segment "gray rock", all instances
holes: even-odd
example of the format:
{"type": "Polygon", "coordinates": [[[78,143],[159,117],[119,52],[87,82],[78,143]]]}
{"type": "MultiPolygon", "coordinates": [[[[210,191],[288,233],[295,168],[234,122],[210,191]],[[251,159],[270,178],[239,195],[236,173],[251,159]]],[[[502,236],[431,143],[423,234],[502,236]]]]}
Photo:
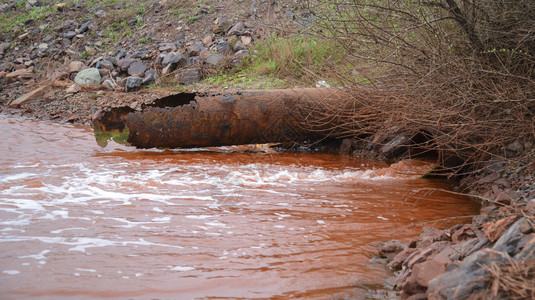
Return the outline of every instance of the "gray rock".
{"type": "Polygon", "coordinates": [[[233,52],[231,48],[230,42],[223,40],[218,40],[216,47],[216,50],[218,54],[225,55],[229,55],[233,52]]]}
{"type": "Polygon", "coordinates": [[[129,66],[127,71],[130,76],[139,75],[143,75],[146,70],[146,67],[143,62],[139,60],[135,60],[129,66]]]}
{"type": "Polygon", "coordinates": [[[237,35],[239,36],[244,34],[246,29],[244,22],[238,22],[228,30],[227,34],[228,36],[237,35]]]}
{"type": "Polygon", "coordinates": [[[222,18],[217,18],[214,23],[216,23],[215,24],[212,29],[212,32],[216,34],[222,33],[228,30],[230,26],[230,23],[227,18],[221,17],[222,18]]]}
{"type": "Polygon", "coordinates": [[[162,66],[165,67],[171,64],[175,68],[184,64],[186,60],[185,56],[181,53],[170,53],[163,58],[162,62],[162,66]]]}
{"type": "Polygon", "coordinates": [[[52,40],[53,38],[53,36],[51,35],[47,35],[41,40],[44,42],[48,42],[52,40]]]}
{"type": "Polygon", "coordinates": [[[143,78],[142,85],[148,85],[153,83],[156,82],[156,73],[155,71],[151,69],[152,70],[147,70],[145,73],[145,77],[143,78]]]}
{"type": "Polygon", "coordinates": [[[103,84],[102,82],[102,87],[106,89],[111,91],[115,90],[116,86],[116,85],[113,81],[108,79],[109,80],[104,80],[103,84]]]}
{"type": "Polygon", "coordinates": [[[201,80],[201,72],[200,68],[193,68],[191,69],[186,69],[182,70],[178,73],[177,74],[177,79],[179,83],[184,84],[190,84],[198,82],[201,80]]]}
{"type": "Polygon", "coordinates": [[[177,49],[176,45],[173,43],[163,43],[159,45],[159,50],[160,52],[164,52],[173,51],[177,49]]]}
{"type": "Polygon", "coordinates": [[[85,33],[88,29],[91,23],[90,19],[89,21],[87,21],[81,25],[78,29],[78,33],[83,34],[81,33],[85,33]]]}
{"type": "Polygon", "coordinates": [[[193,44],[187,47],[187,53],[189,57],[198,56],[200,53],[204,48],[205,47],[201,45],[203,44],[197,43],[193,43],[193,44]]]}
{"type": "Polygon", "coordinates": [[[74,31],[69,31],[63,34],[64,39],[65,38],[70,39],[76,36],[78,34],[74,31]]]}
{"type": "Polygon", "coordinates": [[[143,80],[142,78],[135,76],[131,76],[133,77],[128,77],[126,80],[125,88],[125,92],[133,92],[139,90],[143,80]]]}
{"type": "Polygon", "coordinates": [[[0,44],[0,54],[4,54],[6,51],[7,50],[10,48],[10,44],[5,42],[4,42],[0,44]]]}
{"type": "Polygon", "coordinates": [[[110,70],[111,72],[114,68],[114,66],[113,62],[107,59],[106,59],[104,60],[103,60],[98,63],[98,67],[101,69],[110,70]]]}
{"type": "Polygon", "coordinates": [[[236,42],[234,46],[234,50],[235,52],[245,50],[248,48],[240,41],[239,41],[237,42],[236,42]]]}
{"type": "Polygon", "coordinates": [[[124,72],[125,72],[129,69],[130,65],[135,61],[132,59],[121,59],[117,61],[117,65],[120,70],[124,72]]]}
{"type": "Polygon", "coordinates": [[[518,253],[520,249],[519,244],[524,235],[520,232],[520,226],[525,220],[524,216],[518,220],[512,225],[509,228],[496,242],[492,249],[496,251],[503,252],[507,252],[510,256],[514,256],[518,253]]]}
{"type": "Polygon", "coordinates": [[[216,66],[220,65],[223,60],[223,57],[217,54],[212,54],[211,56],[210,54],[206,60],[206,61],[208,64],[216,66]]]}
{"type": "Polygon", "coordinates": [[[96,85],[100,84],[101,78],[100,74],[98,69],[94,68],[89,68],[79,72],[75,78],[75,82],[81,85],[85,85],[92,84],[96,85]]]}
{"type": "Polygon", "coordinates": [[[407,147],[410,138],[404,135],[398,135],[394,137],[383,146],[380,150],[382,154],[389,158],[395,156],[406,149],[406,145],[407,147]]]}
{"type": "Polygon", "coordinates": [[[486,288],[486,283],[481,279],[488,275],[488,271],[482,266],[489,266],[493,263],[508,262],[508,257],[506,254],[489,249],[484,249],[472,254],[463,261],[458,268],[448,272],[430,281],[427,294],[430,299],[464,299],[476,292],[486,288]]]}

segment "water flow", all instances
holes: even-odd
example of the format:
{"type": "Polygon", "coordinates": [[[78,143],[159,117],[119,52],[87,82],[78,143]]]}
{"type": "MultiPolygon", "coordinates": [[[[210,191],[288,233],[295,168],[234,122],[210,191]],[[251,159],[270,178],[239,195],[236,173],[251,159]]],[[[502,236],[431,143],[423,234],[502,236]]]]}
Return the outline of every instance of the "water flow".
{"type": "Polygon", "coordinates": [[[89,129],[0,115],[0,268],[0,293],[3,298],[178,298],[182,299],[220,297],[271,298],[275,297],[320,298],[333,296],[348,297],[365,295],[366,289],[362,284],[379,284],[388,273],[384,266],[369,259],[375,254],[374,243],[394,238],[407,240],[416,236],[418,228],[410,226],[413,222],[433,220],[476,213],[478,208],[475,203],[439,191],[422,197],[413,192],[422,188],[448,188],[447,184],[437,180],[417,179],[398,170],[393,172],[383,164],[341,155],[256,152],[251,146],[169,151],[158,150],[142,151],[111,144],[103,149],[97,146],[89,129]]]}

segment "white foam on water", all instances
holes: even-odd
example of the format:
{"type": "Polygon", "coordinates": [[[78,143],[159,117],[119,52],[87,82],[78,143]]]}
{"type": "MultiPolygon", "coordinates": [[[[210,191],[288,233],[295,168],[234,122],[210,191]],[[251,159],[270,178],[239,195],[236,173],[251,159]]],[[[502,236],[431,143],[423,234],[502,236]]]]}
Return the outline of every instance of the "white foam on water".
{"type": "Polygon", "coordinates": [[[206,219],[216,217],[216,215],[187,215],[184,217],[191,219],[201,219],[199,220],[206,219]]]}
{"type": "Polygon", "coordinates": [[[168,269],[174,271],[190,271],[196,269],[193,267],[176,266],[175,267],[171,266],[170,266],[168,266],[168,269]]]}
{"type": "Polygon", "coordinates": [[[15,275],[20,274],[20,271],[18,270],[6,270],[2,271],[2,273],[10,275],[15,275]]]}
{"type": "Polygon", "coordinates": [[[45,255],[51,252],[49,251],[51,250],[44,250],[39,253],[34,255],[20,256],[17,258],[30,258],[38,260],[45,260],[47,259],[45,255]]]}
{"type": "Polygon", "coordinates": [[[94,269],[88,269],[80,268],[76,268],[76,271],[87,272],[94,273],[98,272],[94,269]]]}

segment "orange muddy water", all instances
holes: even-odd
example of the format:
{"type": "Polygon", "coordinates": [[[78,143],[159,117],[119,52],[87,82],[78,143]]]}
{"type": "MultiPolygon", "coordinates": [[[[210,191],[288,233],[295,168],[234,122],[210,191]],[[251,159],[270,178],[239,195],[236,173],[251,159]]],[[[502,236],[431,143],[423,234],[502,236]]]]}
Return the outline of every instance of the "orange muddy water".
{"type": "Polygon", "coordinates": [[[0,294],[2,299],[43,298],[123,298],[150,299],[239,298],[361,298],[369,296],[368,289],[377,288],[390,273],[382,264],[373,259],[376,242],[397,239],[407,241],[417,236],[419,227],[409,226],[414,222],[429,221],[478,213],[478,204],[443,192],[415,194],[417,190],[430,188],[449,189],[448,183],[440,180],[420,179],[403,173],[403,167],[389,168],[385,164],[343,155],[307,153],[266,153],[249,146],[167,151],[159,150],[142,150],[111,144],[104,148],[97,147],[90,129],[0,115],[0,294]]]}

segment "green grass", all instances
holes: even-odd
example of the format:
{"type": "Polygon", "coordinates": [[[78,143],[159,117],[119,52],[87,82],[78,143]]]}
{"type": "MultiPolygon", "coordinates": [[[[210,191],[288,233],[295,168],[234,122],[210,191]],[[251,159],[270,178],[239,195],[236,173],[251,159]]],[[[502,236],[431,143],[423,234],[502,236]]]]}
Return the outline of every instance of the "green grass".
{"type": "MultiPolygon", "coordinates": [[[[24,11],[16,10],[4,15],[0,20],[0,29],[3,33],[7,33],[13,30],[14,27],[17,26],[24,28],[24,22],[31,20],[37,21],[46,17],[56,12],[57,10],[55,6],[44,6],[42,7],[32,7],[31,9],[24,11]]],[[[18,34],[15,31],[14,34],[18,34]]]]}
{"type": "Polygon", "coordinates": [[[248,74],[267,75],[275,76],[281,78],[289,78],[306,84],[310,84],[320,79],[327,79],[332,68],[342,69],[346,67],[343,63],[344,51],[339,45],[328,40],[302,35],[290,37],[278,37],[274,35],[264,40],[256,43],[251,56],[243,61],[240,68],[248,74]]]}

